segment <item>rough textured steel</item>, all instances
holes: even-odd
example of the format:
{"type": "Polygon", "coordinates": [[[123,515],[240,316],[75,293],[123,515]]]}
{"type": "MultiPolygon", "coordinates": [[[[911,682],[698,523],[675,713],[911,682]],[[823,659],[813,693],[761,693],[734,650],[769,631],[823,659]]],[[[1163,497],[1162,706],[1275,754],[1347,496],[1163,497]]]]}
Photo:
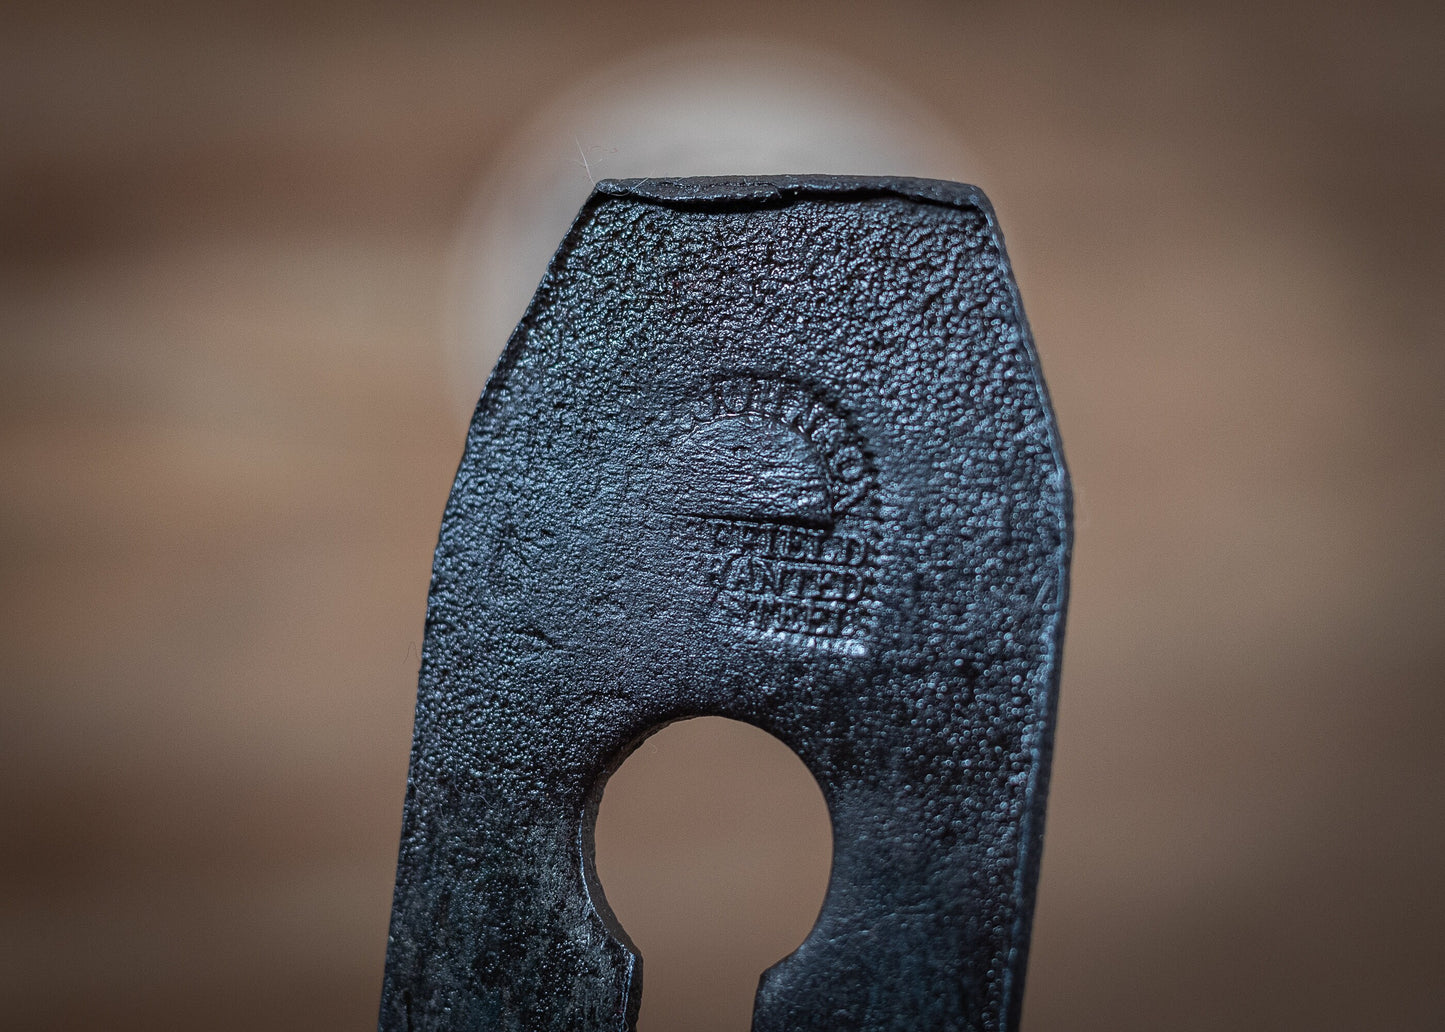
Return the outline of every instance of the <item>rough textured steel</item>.
{"type": "Polygon", "coordinates": [[[1071,537],[1069,484],[1039,368],[994,216],[978,190],[916,179],[776,178],[602,182],[579,214],[486,388],[471,427],[435,555],[381,1017],[382,1030],[627,1030],[637,1014],[642,963],[607,908],[592,868],[590,832],[605,778],[646,735],[677,718],[715,714],[757,724],[792,747],[820,782],[833,819],[836,851],[825,905],[806,942],[762,977],[753,1025],[760,1032],[1013,1029],[1018,1023],[1048,775],[1071,537]]]}

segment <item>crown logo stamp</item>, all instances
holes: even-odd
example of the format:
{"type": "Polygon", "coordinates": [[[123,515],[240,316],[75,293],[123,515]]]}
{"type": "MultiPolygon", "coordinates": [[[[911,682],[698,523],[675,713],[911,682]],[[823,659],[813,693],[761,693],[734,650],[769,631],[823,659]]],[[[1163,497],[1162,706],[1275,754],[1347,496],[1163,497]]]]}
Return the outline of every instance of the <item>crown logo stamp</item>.
{"type": "Polygon", "coordinates": [[[666,464],[666,482],[672,485],[663,507],[678,521],[679,540],[692,557],[711,598],[710,618],[752,633],[860,653],[876,616],[875,587],[879,548],[875,499],[876,473],[857,433],[841,413],[801,382],[749,374],[707,381],[681,413],[666,464]]]}

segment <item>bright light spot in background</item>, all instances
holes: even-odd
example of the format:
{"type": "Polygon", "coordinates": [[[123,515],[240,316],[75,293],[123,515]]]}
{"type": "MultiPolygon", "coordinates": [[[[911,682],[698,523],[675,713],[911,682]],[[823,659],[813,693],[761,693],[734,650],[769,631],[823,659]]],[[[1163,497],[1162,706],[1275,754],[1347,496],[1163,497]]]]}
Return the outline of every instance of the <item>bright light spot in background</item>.
{"type": "Polygon", "coordinates": [[[461,235],[452,298],[447,369],[460,421],[469,419],[487,376],[536,287],[551,256],[596,179],[628,177],[822,172],[867,175],[903,175],[968,181],[971,165],[951,129],[921,104],[866,70],[830,55],[756,41],[716,40],[646,52],[579,84],[520,128],[486,175],[461,235]]]}

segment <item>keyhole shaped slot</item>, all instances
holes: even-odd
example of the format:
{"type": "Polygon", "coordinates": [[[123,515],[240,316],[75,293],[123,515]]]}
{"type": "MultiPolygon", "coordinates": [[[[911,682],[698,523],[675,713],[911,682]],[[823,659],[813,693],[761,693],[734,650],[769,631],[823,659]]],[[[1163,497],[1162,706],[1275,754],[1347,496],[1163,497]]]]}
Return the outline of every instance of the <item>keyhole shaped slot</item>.
{"type": "Polygon", "coordinates": [[[637,1032],[748,1032],[760,974],[801,944],[817,919],[825,895],[832,856],[832,827],[822,792],[808,769],[786,745],[766,732],[737,721],[712,717],[672,723],[644,742],[606,782],[595,827],[596,872],[611,910],[644,958],[643,988],[637,1032]]]}

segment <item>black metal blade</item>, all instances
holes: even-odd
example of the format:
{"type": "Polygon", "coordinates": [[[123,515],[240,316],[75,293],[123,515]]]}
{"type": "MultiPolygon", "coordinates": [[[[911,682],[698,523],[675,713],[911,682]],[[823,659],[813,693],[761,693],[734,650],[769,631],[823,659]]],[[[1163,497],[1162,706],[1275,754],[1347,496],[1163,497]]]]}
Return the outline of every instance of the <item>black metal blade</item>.
{"type": "Polygon", "coordinates": [[[807,177],[602,182],[580,213],[489,382],[473,421],[436,550],[381,1017],[381,1030],[627,1030],[638,1012],[641,962],[606,907],[592,870],[590,829],[605,778],[644,737],[673,719],[715,714],[757,724],[792,747],[821,783],[834,822],[835,858],[825,906],[807,941],[762,978],[753,1027],[760,1032],[1012,1030],[1018,1021],[1040,849],[1071,546],[1070,494],[1060,444],[1016,288],[991,209],[977,189],[936,181],[807,177]]]}

